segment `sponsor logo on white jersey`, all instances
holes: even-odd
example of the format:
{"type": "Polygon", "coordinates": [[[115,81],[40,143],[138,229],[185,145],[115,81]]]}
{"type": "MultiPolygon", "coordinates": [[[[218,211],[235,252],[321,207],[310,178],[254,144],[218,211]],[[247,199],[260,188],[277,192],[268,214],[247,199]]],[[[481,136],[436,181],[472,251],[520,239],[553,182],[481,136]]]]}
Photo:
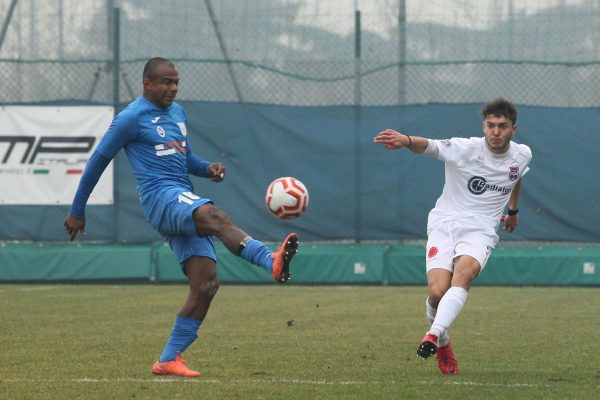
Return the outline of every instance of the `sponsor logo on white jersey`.
{"type": "Polygon", "coordinates": [[[470,192],[475,195],[480,195],[487,191],[487,190],[499,192],[503,194],[507,194],[511,192],[511,189],[494,184],[492,185],[488,184],[484,177],[476,176],[472,176],[474,177],[470,178],[467,185],[470,192]]]}

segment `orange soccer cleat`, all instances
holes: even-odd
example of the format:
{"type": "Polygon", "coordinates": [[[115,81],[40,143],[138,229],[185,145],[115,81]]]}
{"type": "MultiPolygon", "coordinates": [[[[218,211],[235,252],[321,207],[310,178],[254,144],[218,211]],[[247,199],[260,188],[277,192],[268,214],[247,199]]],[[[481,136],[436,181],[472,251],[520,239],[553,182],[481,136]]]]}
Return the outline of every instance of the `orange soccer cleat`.
{"type": "Polygon", "coordinates": [[[185,365],[187,364],[187,360],[184,360],[181,354],[182,353],[177,353],[176,356],[176,361],[178,361],[185,365]]]}
{"type": "Polygon", "coordinates": [[[438,367],[443,374],[450,375],[457,375],[459,372],[459,366],[457,361],[453,353],[452,346],[450,340],[445,346],[441,346],[437,348],[436,356],[438,365],[438,367]]]}
{"type": "Polygon", "coordinates": [[[290,233],[285,239],[277,252],[273,253],[272,258],[273,256],[272,276],[274,280],[280,283],[285,283],[291,276],[289,265],[298,248],[298,236],[294,233],[290,233]]]}
{"type": "Polygon", "coordinates": [[[185,364],[181,358],[176,358],[176,360],[168,361],[162,363],[157,360],[154,364],[152,368],[152,373],[155,375],[173,375],[183,377],[197,377],[202,374],[199,372],[190,370],[185,364]]]}
{"type": "Polygon", "coordinates": [[[436,350],[438,341],[438,337],[434,335],[430,334],[426,334],[426,335],[421,341],[416,351],[418,356],[425,359],[436,353],[436,350]]]}

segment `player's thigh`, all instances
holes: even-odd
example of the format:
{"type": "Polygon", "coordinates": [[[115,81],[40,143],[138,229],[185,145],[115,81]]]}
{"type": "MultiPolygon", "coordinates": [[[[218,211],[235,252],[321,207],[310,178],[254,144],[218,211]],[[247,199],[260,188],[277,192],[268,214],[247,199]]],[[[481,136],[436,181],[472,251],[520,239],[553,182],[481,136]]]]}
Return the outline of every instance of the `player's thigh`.
{"type": "Polygon", "coordinates": [[[222,210],[217,207],[212,203],[208,203],[196,208],[193,213],[193,218],[198,235],[212,235],[220,237],[220,235],[229,229],[235,227],[230,217],[222,210]]]}
{"type": "MultiPolygon", "coordinates": [[[[470,229],[467,227],[463,227],[460,231],[456,233],[457,239],[455,250],[455,257],[466,255],[476,260],[479,266],[479,270],[483,270],[488,260],[497,241],[495,232],[489,232],[482,230],[474,229],[470,229]]],[[[471,265],[472,263],[465,260],[465,264],[471,265]]]]}
{"type": "Polygon", "coordinates": [[[150,216],[149,221],[159,232],[165,236],[172,236],[184,234],[190,236],[197,235],[196,226],[193,215],[196,209],[205,205],[212,204],[211,200],[197,195],[182,188],[172,188],[162,192],[157,200],[156,212],[150,216]]]}

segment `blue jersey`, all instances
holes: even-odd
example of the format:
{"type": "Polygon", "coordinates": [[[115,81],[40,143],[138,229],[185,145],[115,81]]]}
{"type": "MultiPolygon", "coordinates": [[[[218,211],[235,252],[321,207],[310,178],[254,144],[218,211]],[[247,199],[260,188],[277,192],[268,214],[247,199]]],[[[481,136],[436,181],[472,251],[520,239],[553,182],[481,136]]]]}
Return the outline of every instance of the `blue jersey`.
{"type": "MultiPolygon", "coordinates": [[[[193,153],[187,137],[187,118],[181,106],[176,103],[165,109],[159,107],[140,96],[117,115],[103,138],[97,147],[97,151],[104,156],[113,159],[120,149],[124,147],[136,179],[142,206],[149,195],[164,188],[178,186],[193,192],[188,170],[188,156],[193,153]]],[[[210,163],[204,162],[204,172],[201,176],[207,176],[206,169],[210,163]]]]}
{"type": "Polygon", "coordinates": [[[187,118],[181,106],[175,102],[167,108],[161,108],[142,97],[139,97],[118,114],[101,140],[94,154],[88,162],[71,210],[73,215],[83,217],[85,204],[100,175],[110,160],[114,158],[121,148],[125,149],[136,180],[141,202],[147,219],[156,229],[164,220],[165,199],[169,197],[166,193],[191,193],[194,189],[188,174],[204,177],[211,177],[208,171],[210,163],[201,159],[193,154],[187,135],[187,118]]]}

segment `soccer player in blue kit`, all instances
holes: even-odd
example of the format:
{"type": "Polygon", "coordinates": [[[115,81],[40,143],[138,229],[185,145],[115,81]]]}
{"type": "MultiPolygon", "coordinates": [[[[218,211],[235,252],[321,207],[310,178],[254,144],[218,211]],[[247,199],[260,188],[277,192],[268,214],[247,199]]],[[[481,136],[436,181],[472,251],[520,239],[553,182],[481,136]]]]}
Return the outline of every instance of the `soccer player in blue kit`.
{"type": "Polygon", "coordinates": [[[147,220],[169,243],[189,281],[188,298],[177,314],[169,339],[161,355],[152,367],[153,374],[195,377],[201,374],[188,368],[181,354],[196,340],[199,329],[220,284],[216,271],[216,256],[212,236],[219,238],[228,250],[244,259],[269,271],[276,282],[285,283],[290,277],[289,265],[298,248],[298,237],[294,232],[287,236],[278,250],[274,253],[261,242],[254,239],[234,224],[227,214],[215,206],[211,200],[194,194],[189,174],[210,179],[214,182],[223,182],[226,172],[224,164],[204,161],[193,153],[188,137],[187,119],[182,107],[174,101],[179,86],[179,75],[173,63],[163,58],[155,57],[146,62],[143,73],[143,95],[135,100],[117,115],[88,162],[64,225],[72,242],[79,231],[85,235],[85,204],[104,170],[120,149],[124,148],[136,179],[141,203],[147,220]]]}

